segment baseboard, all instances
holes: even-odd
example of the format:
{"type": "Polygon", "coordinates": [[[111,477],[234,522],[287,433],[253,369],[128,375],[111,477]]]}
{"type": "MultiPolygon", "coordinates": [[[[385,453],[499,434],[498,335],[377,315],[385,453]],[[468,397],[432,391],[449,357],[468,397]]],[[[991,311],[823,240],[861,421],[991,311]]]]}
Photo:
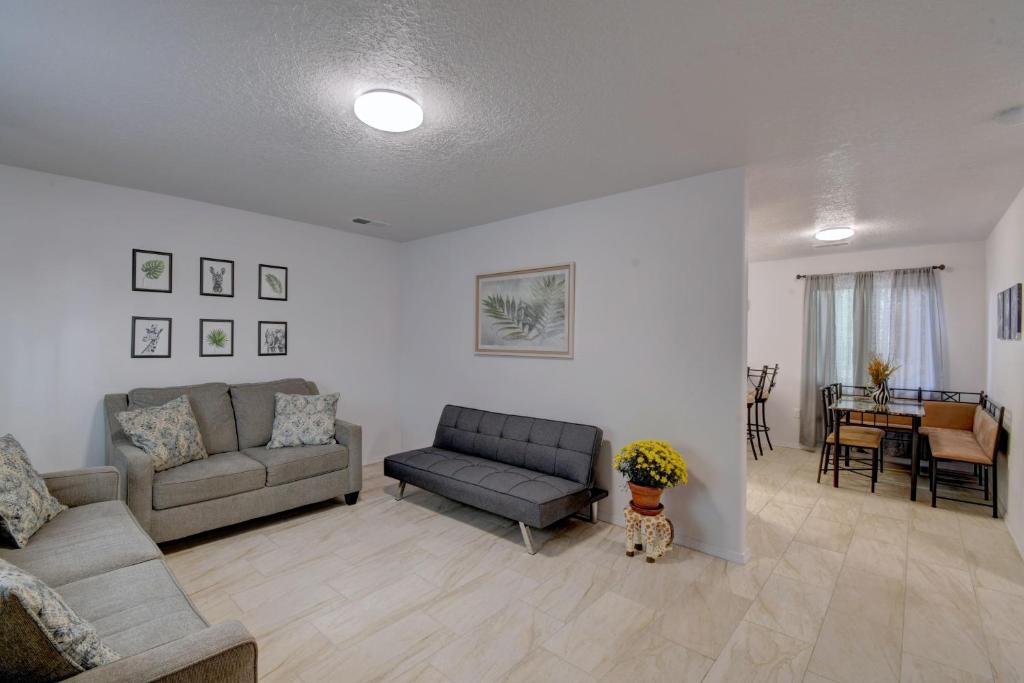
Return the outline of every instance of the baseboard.
{"type": "MultiPolygon", "coordinates": [[[[1015,544],[1020,555],[1024,558],[1024,530],[1018,531],[1015,524],[1006,523],[1006,527],[1011,537],[1015,544]]],[[[1006,521],[1005,514],[1004,516],[1004,521],[1006,521]]]]}

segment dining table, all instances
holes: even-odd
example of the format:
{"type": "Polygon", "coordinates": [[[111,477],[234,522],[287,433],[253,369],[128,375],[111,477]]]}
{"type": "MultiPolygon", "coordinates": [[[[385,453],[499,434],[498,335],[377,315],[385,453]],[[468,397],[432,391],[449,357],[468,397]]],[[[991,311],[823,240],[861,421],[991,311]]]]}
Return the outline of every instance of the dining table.
{"type": "MultiPolygon", "coordinates": [[[[881,416],[897,416],[911,418],[911,486],[910,499],[916,502],[919,464],[919,431],[922,419],[926,414],[923,402],[903,399],[891,399],[888,403],[878,404],[870,396],[841,396],[832,402],[829,408],[833,413],[834,444],[841,444],[840,435],[843,419],[856,412],[881,416]]],[[[833,467],[833,487],[839,487],[839,467],[833,467]]],[[[884,429],[886,425],[885,420],[880,419],[871,425],[884,429]]]]}

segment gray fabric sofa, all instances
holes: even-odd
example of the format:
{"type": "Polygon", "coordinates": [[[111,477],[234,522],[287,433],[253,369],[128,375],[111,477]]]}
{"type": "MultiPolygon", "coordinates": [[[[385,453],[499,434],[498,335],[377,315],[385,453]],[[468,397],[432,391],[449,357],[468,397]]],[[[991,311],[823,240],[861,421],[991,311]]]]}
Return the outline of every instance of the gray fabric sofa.
{"type": "Polygon", "coordinates": [[[589,520],[596,521],[596,502],[608,493],[594,487],[594,466],[602,441],[602,429],[592,426],[483,411],[471,408],[448,405],[443,410],[432,446],[388,456],[384,461],[384,475],[399,480],[399,498],[403,496],[406,483],[481,509],[518,521],[529,554],[536,552],[530,529],[547,527],[590,506],[589,520]]]}
{"type": "Polygon", "coordinates": [[[163,542],[328,499],[343,497],[349,505],[356,502],[362,483],[362,427],[342,420],[336,420],[336,444],[268,449],[274,418],[274,393],[318,394],[316,384],[302,379],[286,379],[270,382],[231,385],[215,383],[175,387],[134,389],[128,393],[106,395],[107,463],[116,467],[122,474],[122,493],[136,519],[156,542],[163,542]],[[182,395],[188,395],[209,457],[155,473],[150,457],[129,441],[115,415],[125,409],[158,406],[182,395]]]}
{"type": "MultiPolygon", "coordinates": [[[[241,623],[230,621],[211,626],[201,616],[168,569],[159,550],[120,499],[119,471],[107,466],[42,475],[51,494],[69,507],[37,531],[24,549],[0,547],[0,557],[37,577],[59,593],[72,609],[96,628],[102,640],[121,657],[119,661],[75,675],[66,680],[100,683],[127,681],[142,683],[256,682],[257,678],[257,644],[241,623]]],[[[22,620],[30,617],[22,610],[0,616],[0,652],[6,671],[36,671],[52,655],[44,643],[26,642],[26,634],[38,633],[22,620]]]]}

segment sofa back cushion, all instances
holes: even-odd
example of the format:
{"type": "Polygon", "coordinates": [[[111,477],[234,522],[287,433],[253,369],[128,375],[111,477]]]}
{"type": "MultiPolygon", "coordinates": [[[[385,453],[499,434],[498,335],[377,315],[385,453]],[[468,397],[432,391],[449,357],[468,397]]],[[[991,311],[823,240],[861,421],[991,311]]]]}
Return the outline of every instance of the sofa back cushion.
{"type": "Polygon", "coordinates": [[[924,401],[925,415],[921,421],[921,426],[963,430],[972,430],[977,403],[969,403],[945,401],[924,401]]]}
{"type": "Polygon", "coordinates": [[[570,480],[588,486],[593,485],[593,469],[602,439],[602,430],[593,426],[484,411],[470,408],[448,405],[443,410],[435,436],[434,447],[484,458],[570,480]]]}
{"type": "Polygon", "coordinates": [[[203,384],[160,388],[139,388],[131,390],[128,395],[128,409],[145,408],[159,406],[183,395],[188,396],[192,411],[198,424],[203,443],[207,452],[213,454],[239,450],[235,424],[235,416],[227,383],[207,383],[203,384]]]}
{"type": "Polygon", "coordinates": [[[291,378],[267,382],[230,385],[230,391],[237,427],[237,437],[238,449],[243,449],[266,445],[271,440],[275,411],[275,393],[311,395],[318,393],[315,385],[303,379],[291,378]]]}
{"type": "Polygon", "coordinates": [[[991,457],[995,455],[998,441],[999,431],[999,426],[997,421],[978,404],[975,411],[972,429],[974,436],[986,456],[991,457]]]}
{"type": "Polygon", "coordinates": [[[0,560],[0,639],[0,680],[58,681],[89,669],[116,661],[120,657],[102,643],[94,627],[79,617],[54,590],[38,579],[4,560],[0,560]]]}

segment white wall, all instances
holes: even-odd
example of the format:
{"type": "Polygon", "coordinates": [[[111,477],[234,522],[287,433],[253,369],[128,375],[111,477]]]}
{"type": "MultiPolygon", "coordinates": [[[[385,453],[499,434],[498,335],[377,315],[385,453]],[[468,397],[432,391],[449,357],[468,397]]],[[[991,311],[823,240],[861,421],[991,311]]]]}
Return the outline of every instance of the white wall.
{"type": "Polygon", "coordinates": [[[802,329],[804,281],[795,279],[795,275],[876,270],[944,264],[948,267],[938,275],[944,303],[949,346],[949,387],[977,391],[984,387],[986,334],[985,311],[983,306],[985,283],[985,242],[971,242],[855,252],[840,251],[819,256],[749,263],[748,357],[750,366],[781,364],[778,379],[767,408],[773,444],[799,447],[799,422],[796,412],[799,408],[802,360],[802,329]]]}
{"type": "Polygon", "coordinates": [[[340,416],[364,425],[364,448],[372,460],[398,450],[397,394],[399,246],[395,243],[202,203],[13,168],[0,166],[0,352],[0,434],[11,432],[22,442],[40,471],[104,463],[104,436],[101,408],[103,394],[143,386],[160,386],[208,381],[254,381],[301,375],[317,382],[323,392],[341,392],[340,416]],[[129,359],[131,315],[173,317],[173,357],[169,359],[129,359]],[[174,291],[170,294],[132,292],[130,286],[132,248],[173,252],[174,291]],[[236,266],[236,297],[223,299],[198,296],[200,256],[234,259],[236,266]],[[234,318],[236,341],[234,358],[198,357],[198,318],[234,318]],[[257,300],[257,263],[289,266],[289,302],[257,300]],[[257,357],[257,320],[283,320],[289,323],[289,354],[284,357],[257,357]]]}
{"type": "MultiPolygon", "coordinates": [[[[667,492],[665,502],[681,542],[733,560],[744,560],[745,465],[742,368],[745,360],[744,172],[727,171],[566,206],[402,245],[400,418],[404,448],[429,445],[444,403],[600,425],[613,452],[636,438],[661,438],[672,442],[686,457],[690,472],[690,485],[667,492]],[[473,351],[475,274],[568,262],[576,262],[576,357],[571,360],[476,356],[473,351]]],[[[605,452],[596,473],[600,485],[610,490],[610,499],[600,506],[600,517],[619,523],[628,497],[605,452]]]]}
{"type": "Polygon", "coordinates": [[[1000,470],[1010,494],[1006,498],[1008,505],[1005,521],[1019,548],[1024,552],[1024,437],[1013,438],[1016,417],[1024,416],[1024,341],[1000,340],[996,338],[996,293],[1024,280],[1024,191],[1021,192],[986,241],[987,265],[986,298],[988,315],[987,334],[988,361],[987,374],[987,390],[995,401],[1006,406],[1004,427],[1011,432],[1008,457],[1000,462],[1009,468],[1000,470]]]}

